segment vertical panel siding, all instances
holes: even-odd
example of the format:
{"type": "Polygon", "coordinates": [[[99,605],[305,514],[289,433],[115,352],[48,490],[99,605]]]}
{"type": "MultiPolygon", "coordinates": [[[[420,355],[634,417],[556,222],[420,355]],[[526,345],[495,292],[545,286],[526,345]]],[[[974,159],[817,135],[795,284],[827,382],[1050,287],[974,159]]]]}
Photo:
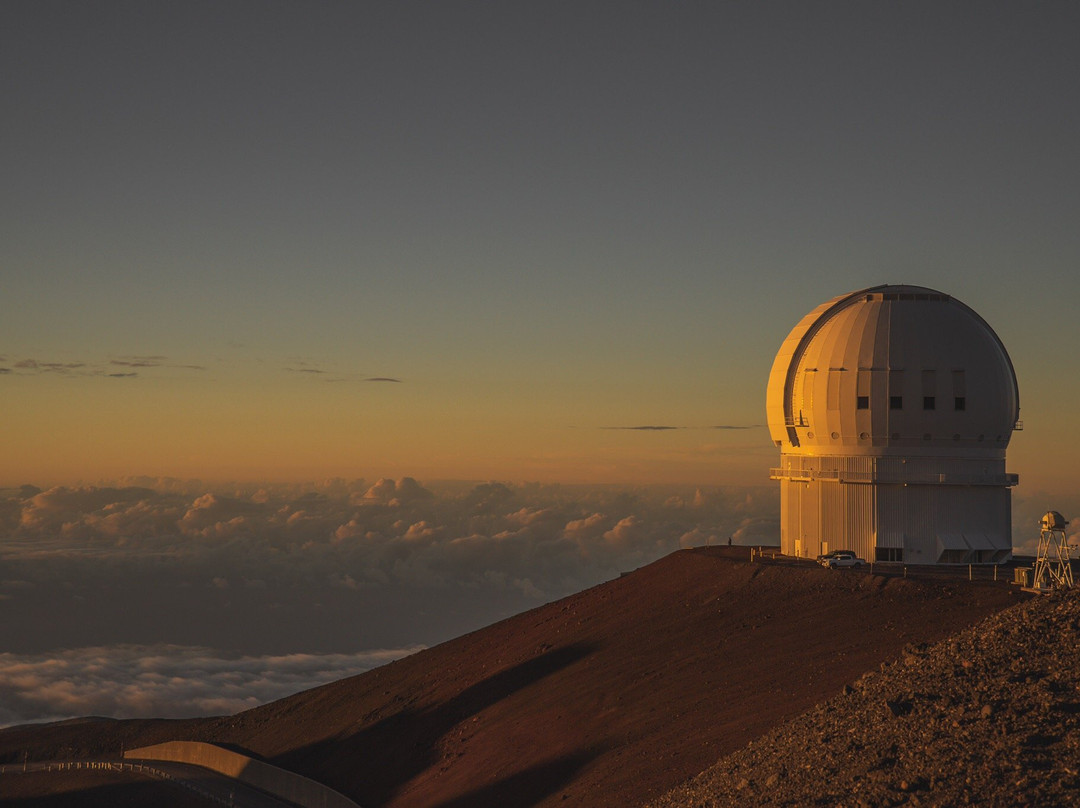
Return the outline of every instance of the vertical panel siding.
{"type": "Polygon", "coordinates": [[[783,511],[782,528],[782,551],[789,554],[793,551],[798,510],[800,506],[796,484],[786,480],[782,482],[782,496],[786,499],[787,505],[783,511]]]}
{"type": "Polygon", "coordinates": [[[906,563],[927,564],[938,563],[945,535],[975,536],[971,542],[963,563],[1002,559],[1001,550],[1011,547],[1010,521],[1011,491],[1000,485],[937,484],[941,474],[960,480],[1004,473],[1004,461],[955,458],[891,458],[824,456],[783,456],[782,467],[806,479],[781,479],[782,508],[781,543],[784,553],[795,554],[797,540],[802,557],[812,557],[826,550],[849,549],[868,560],[877,558],[877,547],[903,549],[906,563]],[[995,550],[986,552],[987,537],[995,550]]]}
{"type": "Polygon", "coordinates": [[[820,496],[819,491],[821,484],[818,480],[804,485],[800,531],[803,544],[803,556],[815,557],[819,551],[810,552],[810,548],[819,546],[820,540],[820,521],[821,517],[820,496]]]}
{"type": "Polygon", "coordinates": [[[874,502],[875,498],[875,486],[862,484],[847,484],[842,486],[846,489],[847,518],[851,547],[859,557],[868,560],[874,560],[876,539],[874,502]]]}
{"type": "MultiPolygon", "coordinates": [[[[841,489],[847,487],[831,480],[818,483],[818,487],[820,502],[822,533],[821,539],[828,543],[829,549],[851,549],[848,544],[849,538],[846,532],[846,526],[842,517],[843,511],[842,493],[841,489]]],[[[820,545],[817,552],[821,552],[820,545]]]]}

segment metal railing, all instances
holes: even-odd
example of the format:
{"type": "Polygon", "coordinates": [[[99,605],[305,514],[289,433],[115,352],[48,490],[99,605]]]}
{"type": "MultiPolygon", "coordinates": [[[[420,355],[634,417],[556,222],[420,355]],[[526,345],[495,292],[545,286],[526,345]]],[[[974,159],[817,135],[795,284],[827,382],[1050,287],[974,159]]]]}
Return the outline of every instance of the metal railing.
{"type": "Polygon", "coordinates": [[[171,785],[183,788],[198,795],[203,799],[219,805],[232,806],[234,802],[188,781],[177,779],[161,769],[141,763],[102,761],[58,761],[58,762],[7,764],[0,766],[0,774],[6,775],[16,773],[39,772],[104,771],[137,773],[169,782],[171,785]]]}
{"type": "Polygon", "coordinates": [[[954,485],[974,485],[1013,486],[1018,483],[1018,475],[1014,473],[936,473],[912,471],[899,473],[895,471],[819,470],[770,468],[770,479],[787,479],[799,481],[822,480],[837,480],[841,482],[856,483],[954,485]]]}

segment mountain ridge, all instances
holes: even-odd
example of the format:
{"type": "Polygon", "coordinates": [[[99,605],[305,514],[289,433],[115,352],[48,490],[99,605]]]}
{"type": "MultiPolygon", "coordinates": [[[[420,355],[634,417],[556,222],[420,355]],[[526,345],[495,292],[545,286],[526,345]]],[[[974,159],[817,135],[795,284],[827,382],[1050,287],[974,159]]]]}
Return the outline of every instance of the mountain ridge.
{"type": "Polygon", "coordinates": [[[747,548],[697,548],[674,553],[617,579],[523,613],[355,677],[335,682],[229,717],[168,722],[116,722],[96,740],[92,726],[0,732],[0,759],[27,748],[33,756],[56,756],[62,748],[99,755],[120,741],[129,747],[168,739],[222,742],[319,781],[367,806],[467,807],[494,804],[624,806],[656,798],[777,726],[832,696],[866,672],[898,656],[907,644],[938,641],[1017,601],[1014,588],[933,575],[925,578],[831,571],[803,563],[749,561],[747,548]]]}

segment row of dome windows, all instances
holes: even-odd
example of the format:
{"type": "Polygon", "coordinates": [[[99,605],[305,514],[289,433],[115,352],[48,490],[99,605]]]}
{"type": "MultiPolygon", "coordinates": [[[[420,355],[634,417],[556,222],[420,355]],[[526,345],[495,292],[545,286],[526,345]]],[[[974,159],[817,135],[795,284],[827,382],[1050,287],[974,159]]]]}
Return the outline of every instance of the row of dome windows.
{"type": "MultiPolygon", "coordinates": [[[[903,396],[889,396],[889,410],[903,410],[903,396]]],[[[966,397],[962,396],[955,396],[953,400],[953,407],[954,411],[966,411],[966,397]]],[[[863,395],[857,396],[856,409],[863,410],[869,409],[870,405],[870,397],[863,395]]],[[[936,396],[923,396],[923,410],[936,410],[936,396]]]]}
{"type": "MultiPolygon", "coordinates": [[[[970,441],[972,438],[964,438],[958,433],[952,435],[952,440],[957,441],[964,439],[970,441]]],[[[870,438],[870,434],[866,432],[860,432],[858,436],[860,440],[866,440],[870,438]]],[[[933,439],[932,433],[926,433],[921,436],[923,440],[928,441],[933,439]]],[[[895,432],[890,435],[891,440],[898,440],[902,437],[900,433],[895,432]]],[[[834,441],[840,439],[840,434],[837,432],[832,432],[830,436],[834,441]]],[[[978,442],[982,442],[986,436],[980,434],[974,439],[978,442]]],[[[807,438],[813,439],[816,434],[812,431],[807,431],[807,438]]],[[[1003,438],[999,433],[995,438],[995,442],[1001,442],[1003,438]]],[[[777,445],[782,444],[778,440],[777,445]]]]}

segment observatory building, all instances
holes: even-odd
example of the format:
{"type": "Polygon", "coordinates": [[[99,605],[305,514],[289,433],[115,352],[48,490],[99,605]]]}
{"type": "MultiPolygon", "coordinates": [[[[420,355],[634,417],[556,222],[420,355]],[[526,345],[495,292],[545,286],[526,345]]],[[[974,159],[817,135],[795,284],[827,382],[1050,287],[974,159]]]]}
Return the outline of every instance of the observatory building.
{"type": "Polygon", "coordinates": [[[774,360],[767,388],[767,418],[773,443],[781,449],[780,466],[770,471],[781,487],[781,546],[785,554],[808,557],[839,549],[854,550],[862,559],[923,564],[1002,563],[1011,557],[1011,490],[1019,478],[1005,471],[1005,452],[1013,430],[1020,428],[1018,384],[1010,358],[996,333],[974,310],[948,295],[920,286],[885,285],[846,294],[824,303],[805,316],[788,335],[774,360]]]}

